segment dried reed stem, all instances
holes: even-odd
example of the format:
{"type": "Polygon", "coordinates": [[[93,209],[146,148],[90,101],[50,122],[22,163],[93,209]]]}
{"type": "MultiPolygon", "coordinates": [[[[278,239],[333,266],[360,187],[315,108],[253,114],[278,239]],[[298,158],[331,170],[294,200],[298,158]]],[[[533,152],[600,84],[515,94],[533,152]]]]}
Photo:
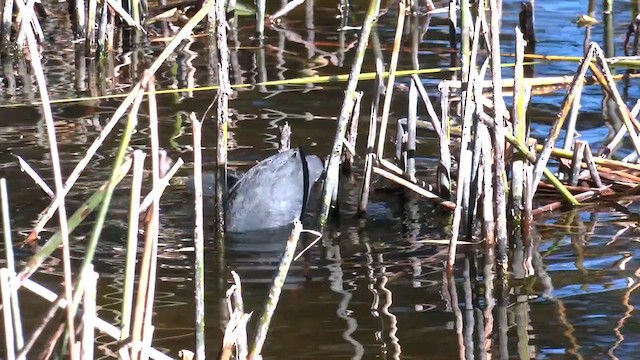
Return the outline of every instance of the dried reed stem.
{"type": "Polygon", "coordinates": [[[406,187],[411,190],[436,203],[441,205],[450,210],[454,210],[456,208],[456,204],[450,201],[443,199],[423,188],[408,180],[402,178],[383,169],[378,167],[374,167],[373,170],[375,173],[406,187]]]}
{"type": "Polygon", "coordinates": [[[506,217],[506,178],[504,157],[505,153],[505,116],[506,110],[500,84],[501,80],[501,69],[499,29],[499,11],[497,0],[490,0],[491,22],[491,59],[492,79],[494,86],[493,102],[495,113],[495,127],[493,133],[493,141],[495,161],[495,190],[496,212],[496,238],[498,247],[497,252],[499,267],[505,275],[507,271],[507,251],[508,243],[506,217]]]}
{"type": "Polygon", "coordinates": [[[138,244],[139,214],[140,200],[144,162],[146,154],[139,150],[133,152],[133,175],[131,189],[130,209],[129,218],[127,248],[126,253],[125,268],[121,316],[121,335],[120,340],[124,340],[130,336],[131,320],[131,315],[132,311],[136,261],[138,244]]]}

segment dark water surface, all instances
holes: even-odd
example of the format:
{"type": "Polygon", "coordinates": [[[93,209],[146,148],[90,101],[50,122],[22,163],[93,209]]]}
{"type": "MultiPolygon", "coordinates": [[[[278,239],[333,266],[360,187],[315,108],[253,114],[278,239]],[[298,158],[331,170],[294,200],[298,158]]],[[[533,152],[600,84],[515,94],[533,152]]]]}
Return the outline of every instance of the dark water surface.
{"type": "MultiPolygon", "coordinates": [[[[640,271],[639,235],[636,230],[638,205],[634,203],[549,214],[536,218],[535,243],[528,256],[537,276],[523,280],[523,267],[515,260],[511,280],[501,301],[487,295],[492,276],[482,263],[462,254],[457,261],[455,287],[443,278],[442,267],[448,248],[422,240],[449,238],[445,219],[423,200],[391,192],[374,192],[366,220],[354,219],[363,161],[357,161],[354,176],[343,180],[340,224],[329,231],[334,244],[324,252],[316,247],[307,260],[294,263],[276,312],[264,352],[265,358],[344,359],[398,358],[417,359],[490,358],[636,358],[640,339],[640,324],[634,311],[640,271]]],[[[258,81],[349,73],[358,31],[337,32],[336,3],[307,1],[276,29],[268,30],[265,49],[254,48],[252,18],[240,18],[240,31],[231,35],[232,82],[254,84],[258,81]]],[[[279,127],[288,121],[293,130],[293,144],[324,157],[329,153],[346,83],[289,87],[257,86],[240,90],[230,104],[233,115],[229,156],[234,169],[246,170],[251,163],[276,152],[279,127]]],[[[162,199],[154,345],[176,356],[179,349],[193,349],[193,202],[183,187],[173,185],[162,199]]],[[[157,41],[96,64],[76,57],[67,17],[53,17],[44,24],[44,32],[51,35],[43,59],[51,99],[126,93],[130,84],[165,46],[157,41]]],[[[0,108],[0,176],[8,178],[15,239],[25,235],[49,200],[20,169],[12,153],[23,157],[54,187],[44,122],[38,106],[28,106],[14,109],[0,108]]],[[[99,278],[100,316],[110,321],[118,318],[124,268],[128,191],[124,189],[116,194],[95,260],[99,278]]],[[[65,174],[69,174],[120,102],[108,100],[53,105],[65,174]]],[[[226,269],[236,270],[242,277],[245,308],[259,313],[282,247],[278,242],[282,234],[263,233],[263,244],[231,242],[226,252],[226,269]]],[[[211,92],[193,92],[159,97],[161,144],[174,158],[181,157],[187,162],[178,175],[185,177],[192,171],[191,118],[201,118],[215,94],[211,92]]],[[[585,29],[577,28],[571,20],[587,11],[585,1],[536,1],[537,51],[542,54],[582,56],[585,29]]],[[[158,88],[215,85],[215,68],[203,39],[190,43],[184,42],[170,64],[165,64],[157,74],[158,88]]],[[[207,346],[212,358],[221,344],[221,301],[227,286],[227,271],[221,273],[211,227],[207,227],[207,346]]],[[[73,210],[109,176],[119,138],[111,135],[69,196],[68,207],[73,210]]],[[[3,63],[1,104],[28,104],[38,98],[28,64],[17,60],[3,63]]],[[[596,86],[586,87],[577,131],[597,150],[610,132],[602,112],[602,90],[596,86]]],[[[445,19],[434,16],[420,46],[419,61],[422,68],[451,66],[445,19]]],[[[529,111],[536,124],[533,135],[545,138],[565,91],[534,97],[529,111]]],[[[512,53],[520,1],[503,1],[503,53],[512,53]]],[[[430,134],[419,134],[418,175],[432,181],[435,145],[430,134]]],[[[621,56],[626,25],[632,17],[628,1],[615,2],[615,51],[621,56]]],[[[59,258],[51,258],[37,279],[50,288],[58,288],[62,279],[59,258]]],[[[395,11],[380,19],[379,33],[388,61],[395,27],[395,11]]],[[[571,75],[578,63],[556,62],[536,65],[537,76],[571,75]]],[[[24,322],[32,330],[47,307],[40,300],[25,294],[22,298],[29,315],[24,322]]],[[[211,170],[215,152],[215,120],[206,119],[204,129],[206,169],[211,170]]],[[[373,82],[365,81],[359,85],[365,93],[359,150],[363,154],[373,82]]],[[[74,231],[72,255],[80,263],[86,238],[91,222],[74,231]]],[[[631,108],[640,95],[637,79],[618,84],[631,108]]],[[[137,148],[149,148],[147,121],[144,114],[132,144],[137,148]]],[[[392,109],[394,118],[406,115],[406,94],[399,85],[392,109]]],[[[353,5],[349,25],[360,26],[367,5],[362,0],[353,5]]],[[[438,79],[452,73],[422,78],[436,100],[438,79]]],[[[604,43],[603,23],[592,27],[592,40],[604,43]]],[[[399,60],[402,68],[412,67],[408,49],[399,60]]],[[[363,71],[374,71],[373,59],[369,53],[363,71]]],[[[64,13],[65,5],[50,3],[52,12],[64,13]]],[[[524,256],[521,248],[511,255],[517,260],[524,256]]],[[[42,238],[55,231],[55,220],[42,238]]],[[[269,3],[271,13],[279,4],[269,3]]],[[[511,69],[502,74],[511,78],[511,69]]]]}

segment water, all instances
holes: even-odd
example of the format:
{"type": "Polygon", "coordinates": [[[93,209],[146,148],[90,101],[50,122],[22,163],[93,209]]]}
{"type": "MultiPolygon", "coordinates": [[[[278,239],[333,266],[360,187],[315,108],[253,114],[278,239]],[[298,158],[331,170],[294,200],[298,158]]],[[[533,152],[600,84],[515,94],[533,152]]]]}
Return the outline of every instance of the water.
{"type": "MultiPolygon", "coordinates": [[[[294,263],[273,322],[264,352],[267,358],[325,359],[363,358],[444,359],[457,358],[634,358],[640,339],[639,321],[635,314],[638,268],[637,203],[629,202],[537,217],[535,242],[529,252],[537,277],[521,281],[524,269],[516,264],[505,296],[485,297],[492,275],[463,248],[456,267],[454,287],[443,277],[442,266],[448,249],[422,240],[448,238],[444,218],[429,204],[417,198],[403,199],[398,192],[374,191],[366,220],[354,219],[362,162],[357,160],[354,176],[343,181],[340,225],[330,230],[333,244],[322,258],[320,249],[314,249],[307,260],[294,263]]],[[[325,157],[330,150],[345,83],[289,87],[260,86],[239,90],[231,104],[233,115],[230,159],[234,169],[246,170],[250,164],[276,152],[278,127],[288,122],[293,130],[292,144],[325,157]]],[[[268,30],[265,49],[254,49],[252,18],[241,18],[237,50],[232,51],[232,81],[245,83],[317,75],[348,74],[354,49],[340,50],[357,39],[357,31],[336,32],[335,3],[315,2],[312,17],[305,17],[305,6],[294,11],[278,30],[268,30]]],[[[193,209],[185,188],[175,186],[168,190],[162,201],[154,344],[175,356],[181,348],[193,349],[193,209]]],[[[67,17],[52,16],[44,25],[44,34],[51,34],[43,58],[51,99],[122,93],[163,48],[165,43],[151,42],[134,51],[116,55],[97,64],[76,60],[67,17]],[[92,73],[82,76],[81,65],[92,73]]],[[[0,169],[8,180],[15,240],[25,236],[48,199],[20,170],[14,155],[21,155],[53,186],[43,118],[37,105],[12,109],[0,108],[0,169]]],[[[108,320],[118,319],[125,248],[127,189],[117,192],[94,262],[99,275],[99,315],[108,320]]],[[[64,171],[67,176],[121,100],[107,100],[55,105],[53,109],[64,171]]],[[[190,117],[201,118],[215,94],[210,91],[159,97],[161,144],[174,158],[181,157],[187,162],[178,176],[188,176],[192,167],[190,117]]],[[[537,2],[538,54],[581,56],[585,32],[570,22],[587,9],[583,1],[537,2]]],[[[236,270],[243,279],[246,308],[257,312],[261,309],[280,251],[274,233],[266,246],[243,242],[229,245],[224,268],[236,270]]],[[[171,65],[164,65],[157,74],[158,88],[211,85],[214,73],[203,38],[180,47],[171,65]]],[[[206,302],[208,351],[213,357],[221,346],[221,300],[228,285],[226,271],[222,276],[211,230],[207,226],[206,302]]],[[[68,206],[75,209],[109,175],[119,138],[110,136],[69,196],[68,206]]],[[[601,111],[602,93],[598,86],[586,87],[577,131],[596,149],[602,145],[610,130],[601,111]]],[[[27,104],[37,99],[32,77],[25,76],[28,63],[4,63],[1,104],[27,104]]],[[[433,18],[418,55],[421,67],[447,67],[452,62],[446,48],[448,27],[442,18],[433,18]]],[[[535,119],[534,136],[544,138],[565,94],[560,91],[533,98],[529,114],[535,119]]],[[[503,1],[503,53],[511,53],[520,1],[503,1]]],[[[419,146],[418,176],[432,180],[435,146],[430,135],[418,134],[427,143],[419,146]]],[[[620,55],[626,26],[631,17],[628,1],[615,3],[615,43],[620,55]]],[[[58,255],[46,263],[37,279],[50,288],[60,288],[61,268],[58,255]]],[[[30,309],[25,325],[32,330],[47,307],[40,300],[25,294],[23,309],[30,309]]],[[[536,75],[552,76],[573,74],[576,62],[537,64],[536,75]]],[[[381,17],[379,33],[388,60],[395,26],[395,13],[381,17]]],[[[208,171],[215,156],[215,121],[207,119],[204,126],[205,157],[208,171]]],[[[91,220],[74,232],[72,255],[79,265],[91,220]]],[[[640,97],[637,79],[618,84],[630,106],[640,97]]],[[[406,113],[406,94],[399,85],[392,108],[394,119],[406,113]]],[[[143,116],[132,145],[147,150],[147,117],[143,116]]],[[[355,2],[349,24],[360,25],[367,4],[355,2]]],[[[449,73],[422,78],[436,98],[437,82],[449,73]]],[[[592,28],[592,39],[602,43],[604,26],[600,23],[592,28]]],[[[367,109],[373,83],[361,82],[367,109]]],[[[402,52],[400,67],[411,67],[409,52],[402,52]]],[[[64,13],[65,4],[48,4],[52,13],[64,13]]],[[[375,71],[370,59],[364,63],[364,71],[375,71]]],[[[54,223],[42,234],[45,239],[55,230],[54,223]]],[[[274,12],[279,4],[271,3],[268,12],[274,12]]],[[[359,134],[367,134],[364,120],[359,134]]]]}

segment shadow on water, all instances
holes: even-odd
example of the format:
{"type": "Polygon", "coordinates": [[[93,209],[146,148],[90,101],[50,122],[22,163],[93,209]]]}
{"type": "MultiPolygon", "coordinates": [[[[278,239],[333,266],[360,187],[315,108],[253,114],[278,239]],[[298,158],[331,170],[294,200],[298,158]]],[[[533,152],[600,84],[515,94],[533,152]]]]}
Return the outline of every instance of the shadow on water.
{"type": "MultiPolygon", "coordinates": [[[[342,182],[339,224],[330,229],[330,245],[324,249],[315,247],[306,257],[294,263],[274,318],[264,353],[267,358],[341,359],[379,358],[428,359],[475,358],[636,358],[640,335],[635,306],[640,304],[636,292],[640,278],[640,235],[637,229],[639,205],[603,206],[545,215],[534,219],[534,237],[514,246],[510,257],[514,259],[508,283],[497,282],[487,259],[476,256],[477,249],[463,247],[453,278],[442,277],[447,248],[440,240],[448,238],[448,219],[424,200],[389,189],[389,183],[377,182],[364,220],[355,219],[363,161],[356,161],[353,175],[342,182]]],[[[293,128],[292,144],[325,157],[333,141],[336,116],[343,99],[344,83],[295,86],[260,86],[238,89],[231,103],[230,168],[245,172],[253,163],[277,152],[278,127],[288,122],[293,128]]],[[[335,3],[307,1],[313,5],[297,9],[279,27],[268,31],[265,48],[254,48],[252,19],[240,18],[239,30],[230,32],[232,82],[252,84],[268,80],[348,73],[357,31],[336,32],[335,3]]],[[[176,354],[182,348],[193,348],[193,205],[185,187],[175,186],[164,196],[161,211],[159,262],[155,322],[155,345],[176,354]]],[[[165,44],[157,40],[97,62],[76,56],[66,18],[54,18],[43,25],[52,38],[42,53],[52,99],[123,93],[165,44]]],[[[15,155],[22,156],[52,184],[43,118],[36,108],[0,109],[0,169],[8,180],[15,228],[24,235],[48,200],[20,171],[15,155]]],[[[226,268],[236,270],[243,280],[246,309],[260,310],[289,229],[284,228],[243,236],[232,236],[225,254],[226,268]]],[[[125,252],[127,191],[117,192],[96,257],[96,269],[99,273],[100,316],[111,321],[119,316],[125,252]]],[[[118,104],[118,100],[90,101],[54,105],[62,161],[67,174],[118,104]]],[[[581,56],[584,50],[584,31],[570,21],[587,10],[583,1],[536,1],[537,51],[542,54],[581,56]]],[[[182,156],[187,164],[180,174],[185,177],[191,172],[190,120],[203,117],[214,92],[185,92],[159,97],[161,143],[175,157],[182,156]]],[[[158,76],[158,88],[205,86],[215,84],[215,71],[204,39],[182,43],[172,64],[162,66],[158,76]]],[[[224,297],[227,273],[221,275],[209,220],[207,233],[207,347],[212,356],[221,345],[223,316],[219,300],[224,297]]],[[[591,85],[584,90],[579,134],[595,147],[602,144],[615,124],[605,123],[606,114],[600,112],[603,99],[601,88],[591,85]]],[[[2,58],[2,104],[35,102],[35,86],[24,60],[2,58]]],[[[111,136],[69,196],[68,207],[77,207],[109,174],[118,139],[111,136]]],[[[420,44],[419,61],[421,68],[450,66],[447,23],[436,16],[420,44]]],[[[532,129],[533,137],[544,138],[557,111],[564,91],[533,97],[530,114],[543,124],[532,129]]],[[[416,165],[418,177],[433,178],[437,145],[432,137],[422,136],[419,151],[416,165]]],[[[503,1],[503,53],[513,53],[513,29],[517,24],[521,1],[503,1]]],[[[625,2],[615,2],[615,46],[619,53],[631,15],[625,2]]],[[[578,64],[570,62],[546,62],[535,66],[537,76],[572,75],[578,64]]],[[[215,123],[208,118],[203,129],[205,170],[213,171],[215,123]]],[[[378,31],[386,56],[393,40],[394,16],[381,17],[378,31]]],[[[53,288],[59,287],[61,275],[52,257],[37,279],[53,288]]],[[[401,118],[406,112],[405,78],[399,78],[392,112],[401,118]]],[[[640,95],[637,79],[621,83],[626,103],[634,103],[640,95]]],[[[359,26],[367,5],[360,1],[354,3],[347,23],[359,26]]],[[[145,117],[141,117],[140,132],[131,140],[134,147],[147,148],[145,117]]],[[[75,237],[72,255],[77,261],[83,257],[83,238],[75,237]]],[[[41,303],[21,297],[35,316],[46,309],[41,303]]],[[[605,36],[602,24],[588,29],[593,40],[601,42],[605,36]]],[[[436,93],[438,78],[424,80],[427,89],[436,93]]],[[[411,68],[410,56],[401,56],[400,67],[411,68]]],[[[361,83],[366,96],[372,95],[372,82],[361,83]]],[[[365,62],[363,72],[375,71],[374,62],[365,62]]],[[[64,13],[62,4],[51,4],[54,13],[64,13]]],[[[366,133],[366,121],[361,121],[361,135],[366,133]]],[[[279,4],[268,4],[272,13],[279,4]]]]}

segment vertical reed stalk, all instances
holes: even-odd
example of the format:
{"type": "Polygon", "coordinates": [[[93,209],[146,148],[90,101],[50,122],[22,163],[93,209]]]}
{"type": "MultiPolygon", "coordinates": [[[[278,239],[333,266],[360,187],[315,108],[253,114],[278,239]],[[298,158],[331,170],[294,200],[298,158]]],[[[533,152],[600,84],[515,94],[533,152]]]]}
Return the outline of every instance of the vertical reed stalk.
{"type": "Polygon", "coordinates": [[[470,0],[460,0],[461,40],[462,74],[462,79],[468,79],[468,66],[470,59],[470,48],[471,42],[470,42],[472,23],[470,8],[470,0]]]}
{"type": "Polygon", "coordinates": [[[407,120],[407,141],[406,150],[407,154],[406,167],[407,174],[411,181],[415,181],[416,168],[415,164],[416,148],[416,132],[417,114],[418,92],[415,81],[411,81],[409,93],[409,105],[407,120]]]}
{"type": "Polygon", "coordinates": [[[11,308],[11,297],[10,270],[3,268],[0,271],[0,282],[1,296],[3,307],[2,307],[5,337],[6,355],[7,360],[15,360],[15,350],[14,329],[11,308]]]}
{"type": "Polygon", "coordinates": [[[202,149],[201,145],[202,129],[202,123],[195,119],[192,124],[193,128],[194,162],[194,171],[195,223],[194,234],[195,256],[195,308],[196,324],[195,328],[196,336],[196,355],[197,359],[205,359],[205,317],[204,286],[205,282],[204,275],[204,228],[202,174],[202,149]]]}
{"type": "Polygon", "coordinates": [[[369,39],[370,34],[379,10],[380,0],[371,0],[360,35],[358,45],[350,74],[344,101],[338,120],[338,126],[327,168],[327,173],[323,191],[321,210],[319,214],[321,228],[325,226],[328,218],[328,214],[331,206],[331,198],[338,185],[339,169],[339,164],[342,152],[343,140],[355,101],[358,81],[358,75],[360,74],[369,39]]]}
{"type": "MultiPolygon", "coordinates": [[[[527,131],[526,110],[526,98],[524,82],[524,68],[523,64],[525,47],[523,35],[519,27],[515,27],[516,39],[516,53],[514,75],[514,89],[512,118],[513,122],[514,135],[520,143],[526,144],[527,131]]],[[[514,161],[512,163],[511,195],[513,214],[516,222],[520,223],[523,203],[524,181],[524,162],[527,158],[516,152],[514,161]]]]}
{"type": "Polygon", "coordinates": [[[505,274],[507,271],[507,254],[508,240],[506,218],[506,176],[504,159],[505,145],[505,121],[504,119],[506,111],[502,94],[501,79],[502,81],[501,73],[499,15],[497,0],[490,0],[491,22],[490,20],[492,45],[491,50],[491,61],[493,88],[493,102],[495,114],[495,128],[493,134],[494,151],[495,161],[495,176],[496,224],[496,238],[498,246],[497,252],[499,267],[505,274]]]}
{"type": "Polygon", "coordinates": [[[439,84],[441,112],[440,132],[438,133],[440,153],[440,159],[437,172],[438,174],[438,195],[446,199],[451,199],[451,157],[449,147],[450,136],[449,135],[449,89],[448,85],[443,83],[439,84]]]}
{"type": "Polygon", "coordinates": [[[140,198],[143,172],[144,160],[147,154],[137,149],[133,154],[133,174],[131,190],[130,211],[129,215],[128,234],[125,268],[123,295],[122,301],[121,330],[120,340],[125,340],[130,336],[134,286],[137,249],[138,239],[140,198]]]}
{"type": "MultiPolygon", "coordinates": [[[[87,32],[87,22],[85,18],[85,0],[75,0],[75,5],[76,29],[76,39],[85,39],[87,32]]],[[[90,24],[93,26],[94,23],[89,22],[88,24],[90,24]]],[[[88,0],[91,2],[96,0],[88,0]]]]}
{"type": "Polygon", "coordinates": [[[228,129],[229,115],[229,97],[232,92],[229,77],[229,53],[227,41],[227,25],[224,0],[216,0],[217,38],[217,46],[219,50],[219,58],[218,72],[219,86],[217,110],[217,154],[216,189],[216,209],[217,221],[216,223],[219,234],[223,232],[225,227],[224,216],[224,211],[225,207],[224,202],[227,192],[228,129]]]}
{"type": "MultiPolygon", "coordinates": [[[[18,282],[16,281],[15,270],[15,265],[11,232],[10,218],[9,201],[6,182],[5,178],[0,178],[0,196],[2,217],[5,249],[6,263],[6,267],[9,271],[10,287],[11,293],[10,293],[12,317],[13,321],[13,328],[16,346],[17,349],[22,349],[24,345],[23,331],[22,326],[20,310],[18,299],[18,282]]],[[[24,359],[24,355],[23,357],[18,357],[18,360],[24,359]]]]}
{"type": "Polygon", "coordinates": [[[605,30],[604,29],[605,56],[608,58],[615,56],[615,28],[613,6],[613,0],[604,0],[603,18],[605,30]]]}
{"type": "MultiPolygon", "coordinates": [[[[71,271],[69,239],[69,234],[64,196],[64,189],[55,128],[53,117],[50,106],[47,87],[43,69],[37,49],[37,44],[34,32],[29,28],[26,33],[29,48],[33,53],[31,57],[31,63],[37,82],[38,90],[40,94],[45,119],[53,169],[56,194],[60,199],[60,205],[58,209],[59,220],[62,243],[64,282],[65,297],[67,301],[71,301],[73,294],[71,271]]],[[[72,347],[75,342],[74,311],[68,306],[67,311],[67,328],[70,338],[70,345],[71,359],[75,360],[72,347]]]]}
{"type": "Polygon", "coordinates": [[[2,19],[2,47],[6,49],[10,46],[11,40],[12,22],[14,11],[13,13],[14,5],[14,0],[4,0],[3,4],[2,19]]]}
{"type": "Polygon", "coordinates": [[[95,340],[94,331],[97,310],[96,305],[96,291],[98,275],[93,269],[93,266],[88,266],[87,272],[83,278],[84,283],[83,310],[82,320],[83,324],[83,332],[81,348],[81,360],[94,360],[94,338],[95,340]]]}
{"type": "MultiPolygon", "coordinates": [[[[86,31],[86,49],[87,53],[90,57],[94,55],[96,51],[96,27],[97,1],[99,0],[89,0],[88,9],[87,23],[88,25],[86,31]]],[[[84,12],[84,9],[81,10],[84,12]]]]}
{"type": "Polygon", "coordinates": [[[264,38],[265,19],[266,15],[266,0],[255,0],[256,4],[256,34],[259,40],[265,39],[264,38]]]}
{"type": "Polygon", "coordinates": [[[276,275],[273,281],[264,310],[258,322],[258,328],[249,354],[248,359],[253,360],[257,360],[261,358],[261,353],[267,334],[271,320],[277,306],[282,289],[290,266],[293,260],[294,255],[300,235],[303,229],[301,222],[297,218],[294,222],[294,226],[290,236],[286,244],[285,250],[276,275]]]}

